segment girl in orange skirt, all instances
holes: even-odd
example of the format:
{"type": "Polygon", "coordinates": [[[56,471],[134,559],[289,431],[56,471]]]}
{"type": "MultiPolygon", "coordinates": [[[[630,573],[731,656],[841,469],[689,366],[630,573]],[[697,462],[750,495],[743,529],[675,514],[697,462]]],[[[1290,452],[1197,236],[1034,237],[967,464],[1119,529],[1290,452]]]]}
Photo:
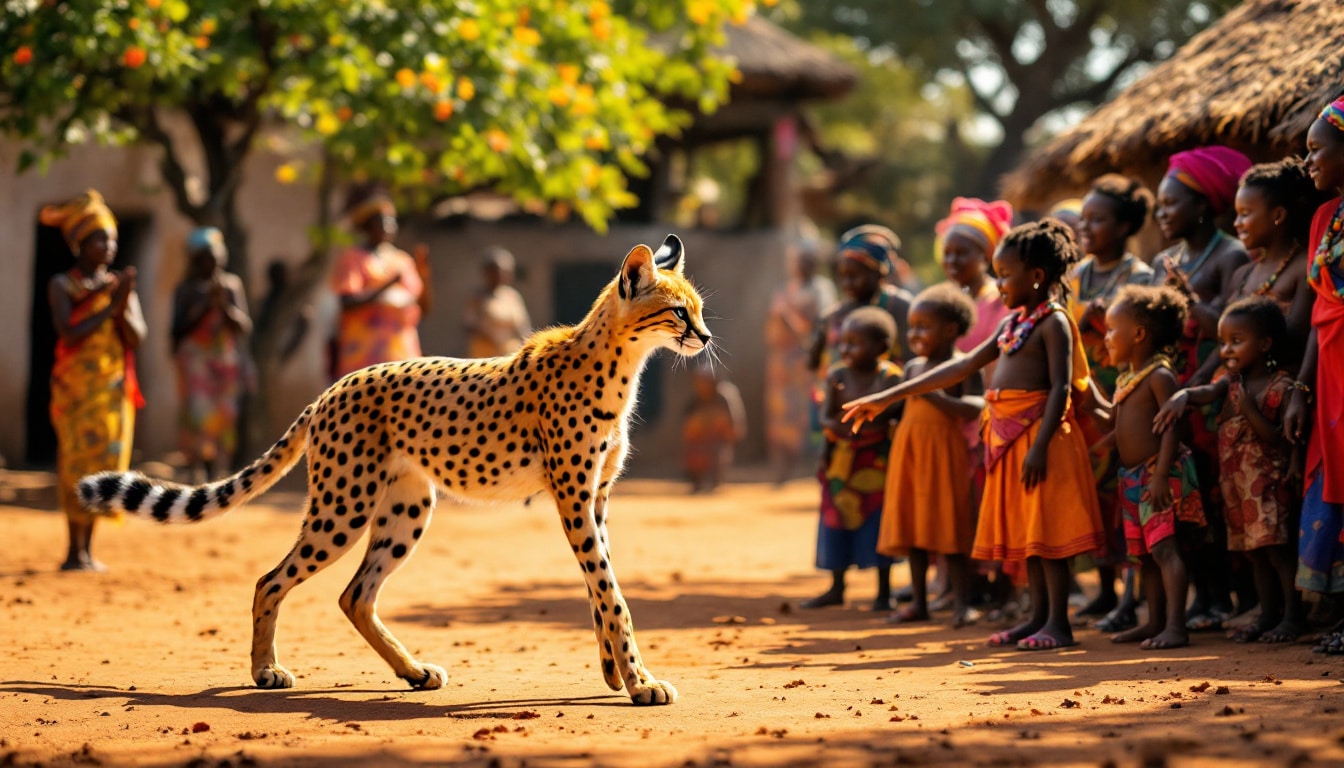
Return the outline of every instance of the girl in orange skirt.
{"type": "Polygon", "coordinates": [[[987,478],[972,556],[979,560],[1027,560],[1032,613],[1024,623],[989,637],[990,646],[1014,645],[1021,650],[1049,650],[1075,644],[1068,618],[1069,557],[1101,550],[1105,542],[1087,443],[1071,410],[1087,395],[1089,371],[1076,325],[1060,301],[1067,293],[1066,274],[1081,256],[1071,230],[1059,221],[1047,219],[1010,230],[994,255],[993,265],[1006,306],[1016,311],[1005,320],[996,339],[986,341],[966,357],[952,359],[898,386],[846,403],[844,420],[859,425],[884,412],[892,403],[962,382],[991,362],[997,362],[986,401],[987,413],[985,431],[987,478]]]}
{"type": "MultiPolygon", "coordinates": [[[[983,386],[978,372],[959,384],[908,400],[891,447],[877,550],[883,555],[909,557],[913,602],[888,617],[889,624],[928,620],[927,581],[930,553],[944,555],[954,602],[953,627],[962,627],[967,621],[971,551],[975,532],[970,485],[970,453],[963,431],[965,423],[978,420],[984,407],[983,386]]],[[[909,363],[906,374],[915,376],[950,360],[966,357],[955,345],[975,324],[976,308],[972,299],[951,283],[941,283],[924,291],[913,300],[908,319],[908,347],[918,357],[909,363]]]]}

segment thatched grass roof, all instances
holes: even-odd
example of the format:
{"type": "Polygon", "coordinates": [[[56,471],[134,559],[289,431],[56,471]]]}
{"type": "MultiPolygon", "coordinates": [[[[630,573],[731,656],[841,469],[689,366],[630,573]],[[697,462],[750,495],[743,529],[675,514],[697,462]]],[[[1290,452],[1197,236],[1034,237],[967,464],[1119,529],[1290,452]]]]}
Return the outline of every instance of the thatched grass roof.
{"type": "Polygon", "coordinates": [[[793,35],[764,18],[753,16],[741,25],[728,25],[726,29],[727,43],[723,52],[736,58],[743,80],[733,87],[734,96],[770,97],[795,99],[834,98],[847,93],[857,81],[857,72],[848,64],[824,50],[793,35]]]}
{"type": "Polygon", "coordinates": [[[1224,144],[1240,150],[1259,163],[1303,151],[1306,132],[1319,110],[1344,86],[1344,3],[1339,0],[1247,0],[1106,104],[1032,154],[1003,181],[1003,193],[1016,207],[1038,210],[1107,171],[1119,171],[1150,179],[1163,170],[1171,153],[1207,144],[1224,144]]]}

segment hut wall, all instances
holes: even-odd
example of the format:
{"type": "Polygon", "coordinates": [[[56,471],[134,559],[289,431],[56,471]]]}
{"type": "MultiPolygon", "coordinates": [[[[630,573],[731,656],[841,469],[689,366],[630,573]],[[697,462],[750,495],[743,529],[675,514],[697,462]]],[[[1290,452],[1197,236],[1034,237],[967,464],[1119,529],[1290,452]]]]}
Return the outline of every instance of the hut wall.
{"type": "MultiPolygon", "coordinates": [[[[116,213],[140,226],[132,259],[139,271],[139,291],[150,333],[138,356],[138,367],[149,405],[137,415],[136,460],[159,459],[175,450],[178,397],[168,340],[172,292],[184,271],[183,245],[192,225],[177,213],[172,196],[158,180],[156,153],[148,148],[77,148],[45,175],[0,173],[0,230],[7,232],[9,245],[0,257],[9,279],[0,288],[0,321],[13,330],[0,349],[0,453],[11,465],[25,461],[30,357],[35,333],[32,318],[38,211],[43,204],[64,201],[91,187],[101,190],[116,213]]],[[[424,240],[431,247],[436,305],[422,323],[425,353],[455,355],[465,352],[461,306],[479,282],[478,260],[487,246],[499,243],[518,257],[521,289],[537,326],[550,325],[556,316],[554,280],[568,266],[590,264],[589,275],[607,268],[611,277],[628,249],[638,241],[657,246],[669,231],[663,226],[615,226],[605,237],[580,226],[498,222],[445,226],[408,223],[401,239],[405,244],[424,240]]],[[[680,233],[687,246],[687,271],[706,292],[709,327],[722,344],[723,368],[742,391],[749,410],[750,438],[738,455],[748,462],[764,456],[763,422],[764,358],[760,337],[770,294],[783,281],[785,238],[773,229],[738,233],[694,231],[680,233]]],[[[273,257],[295,262],[307,252],[306,226],[315,219],[315,199],[308,187],[285,186],[274,181],[275,156],[256,152],[249,163],[240,197],[241,214],[249,230],[252,274],[246,277],[255,310],[264,289],[264,267],[273,257]]],[[[653,446],[679,446],[679,417],[688,401],[688,367],[662,351],[653,365],[660,370],[662,399],[657,420],[638,427],[634,470],[672,474],[680,462],[674,453],[653,446]]],[[[323,290],[315,300],[317,318],[296,356],[287,363],[274,390],[263,395],[274,400],[275,413],[296,414],[325,387],[324,344],[333,324],[335,301],[323,290]]],[[[15,168],[17,147],[0,142],[0,168],[15,168]]],[[[287,425],[287,417],[272,425],[268,439],[278,436],[287,425]]],[[[586,307],[597,294],[565,298],[586,307]]]]}

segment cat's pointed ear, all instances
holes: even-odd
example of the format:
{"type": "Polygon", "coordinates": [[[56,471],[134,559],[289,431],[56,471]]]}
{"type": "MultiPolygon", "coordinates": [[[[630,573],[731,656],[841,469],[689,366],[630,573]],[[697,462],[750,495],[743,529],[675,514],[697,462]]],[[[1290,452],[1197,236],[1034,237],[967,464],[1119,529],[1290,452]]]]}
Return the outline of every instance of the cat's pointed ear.
{"type": "Polygon", "coordinates": [[[654,260],[654,253],[645,245],[641,244],[634,247],[627,255],[622,264],[618,278],[618,293],[622,299],[630,299],[637,295],[642,289],[652,285],[655,281],[657,267],[654,260]]]}
{"type": "Polygon", "coordinates": [[[684,274],[684,248],[681,240],[674,234],[669,234],[661,246],[654,254],[654,262],[659,269],[671,271],[679,275],[684,274]]]}

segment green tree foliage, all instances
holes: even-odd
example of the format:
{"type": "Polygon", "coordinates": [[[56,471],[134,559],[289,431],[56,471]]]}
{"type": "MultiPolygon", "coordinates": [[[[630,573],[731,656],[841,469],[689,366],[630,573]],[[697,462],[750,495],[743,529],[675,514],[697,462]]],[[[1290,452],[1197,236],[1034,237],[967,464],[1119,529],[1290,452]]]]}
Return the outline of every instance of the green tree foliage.
{"type": "Polygon", "coordinates": [[[321,215],[312,253],[278,304],[282,307],[253,340],[264,384],[278,357],[276,339],[327,267],[331,191],[345,181],[379,180],[405,197],[422,200],[486,187],[512,196],[528,209],[563,218],[573,213],[600,230],[616,209],[634,204],[625,179],[644,170],[640,158],[659,136],[676,132],[690,117],[665,103],[670,96],[709,112],[726,96],[734,65],[711,54],[726,23],[744,21],[756,0],[0,0],[0,132],[25,142],[20,168],[42,167],[71,144],[146,142],[160,147],[162,177],[187,219],[223,228],[233,271],[249,274],[246,235],[235,210],[244,164],[263,131],[281,135],[294,153],[276,172],[282,183],[316,183],[321,215]],[[184,142],[168,121],[182,116],[194,135],[184,142]],[[192,152],[204,159],[201,179],[192,179],[192,152]]]}
{"type": "Polygon", "coordinates": [[[1089,106],[1100,102],[1147,63],[1169,56],[1184,41],[1236,4],[1234,0],[876,0],[800,0],[788,8],[795,29],[826,29],[852,36],[870,50],[890,49],[931,78],[951,74],[961,76],[981,113],[993,119],[1002,130],[1003,142],[991,153],[975,179],[965,179],[971,192],[990,193],[998,177],[1016,162],[1042,119],[1072,107],[1089,106]]]}
{"type": "Polygon", "coordinates": [[[922,72],[894,56],[860,50],[851,38],[836,36],[818,41],[849,61],[861,73],[857,87],[843,101],[819,106],[814,111],[824,143],[851,156],[867,158],[872,166],[862,175],[863,183],[842,191],[835,203],[847,216],[834,224],[837,231],[867,220],[891,226],[902,237],[904,255],[927,281],[938,280],[942,270],[933,260],[934,224],[946,214],[956,180],[979,166],[986,154],[984,149],[960,141],[959,127],[975,115],[971,97],[963,86],[929,84],[922,72]]]}
{"type": "MultiPolygon", "coordinates": [[[[504,0],[406,0],[394,3],[377,0],[6,0],[0,22],[0,39],[11,41],[0,71],[0,130],[32,142],[21,164],[39,163],[72,143],[146,140],[164,145],[164,178],[174,190],[183,213],[195,221],[227,225],[244,157],[261,128],[282,125],[301,131],[306,146],[321,146],[343,175],[383,179],[401,188],[427,188],[446,194],[489,185],[526,203],[566,204],[595,226],[602,226],[615,208],[631,204],[623,174],[641,171],[640,157],[657,135],[675,131],[686,119],[659,99],[673,93],[711,109],[725,93],[733,67],[707,54],[726,20],[749,13],[752,0],[646,0],[630,3],[504,0]],[[162,122],[168,110],[179,110],[192,120],[209,164],[204,200],[190,196],[182,160],[162,122]],[[650,30],[671,30],[662,46],[649,44],[650,30]]],[[[282,181],[303,178],[305,168],[299,162],[282,168],[282,181]]]]}

